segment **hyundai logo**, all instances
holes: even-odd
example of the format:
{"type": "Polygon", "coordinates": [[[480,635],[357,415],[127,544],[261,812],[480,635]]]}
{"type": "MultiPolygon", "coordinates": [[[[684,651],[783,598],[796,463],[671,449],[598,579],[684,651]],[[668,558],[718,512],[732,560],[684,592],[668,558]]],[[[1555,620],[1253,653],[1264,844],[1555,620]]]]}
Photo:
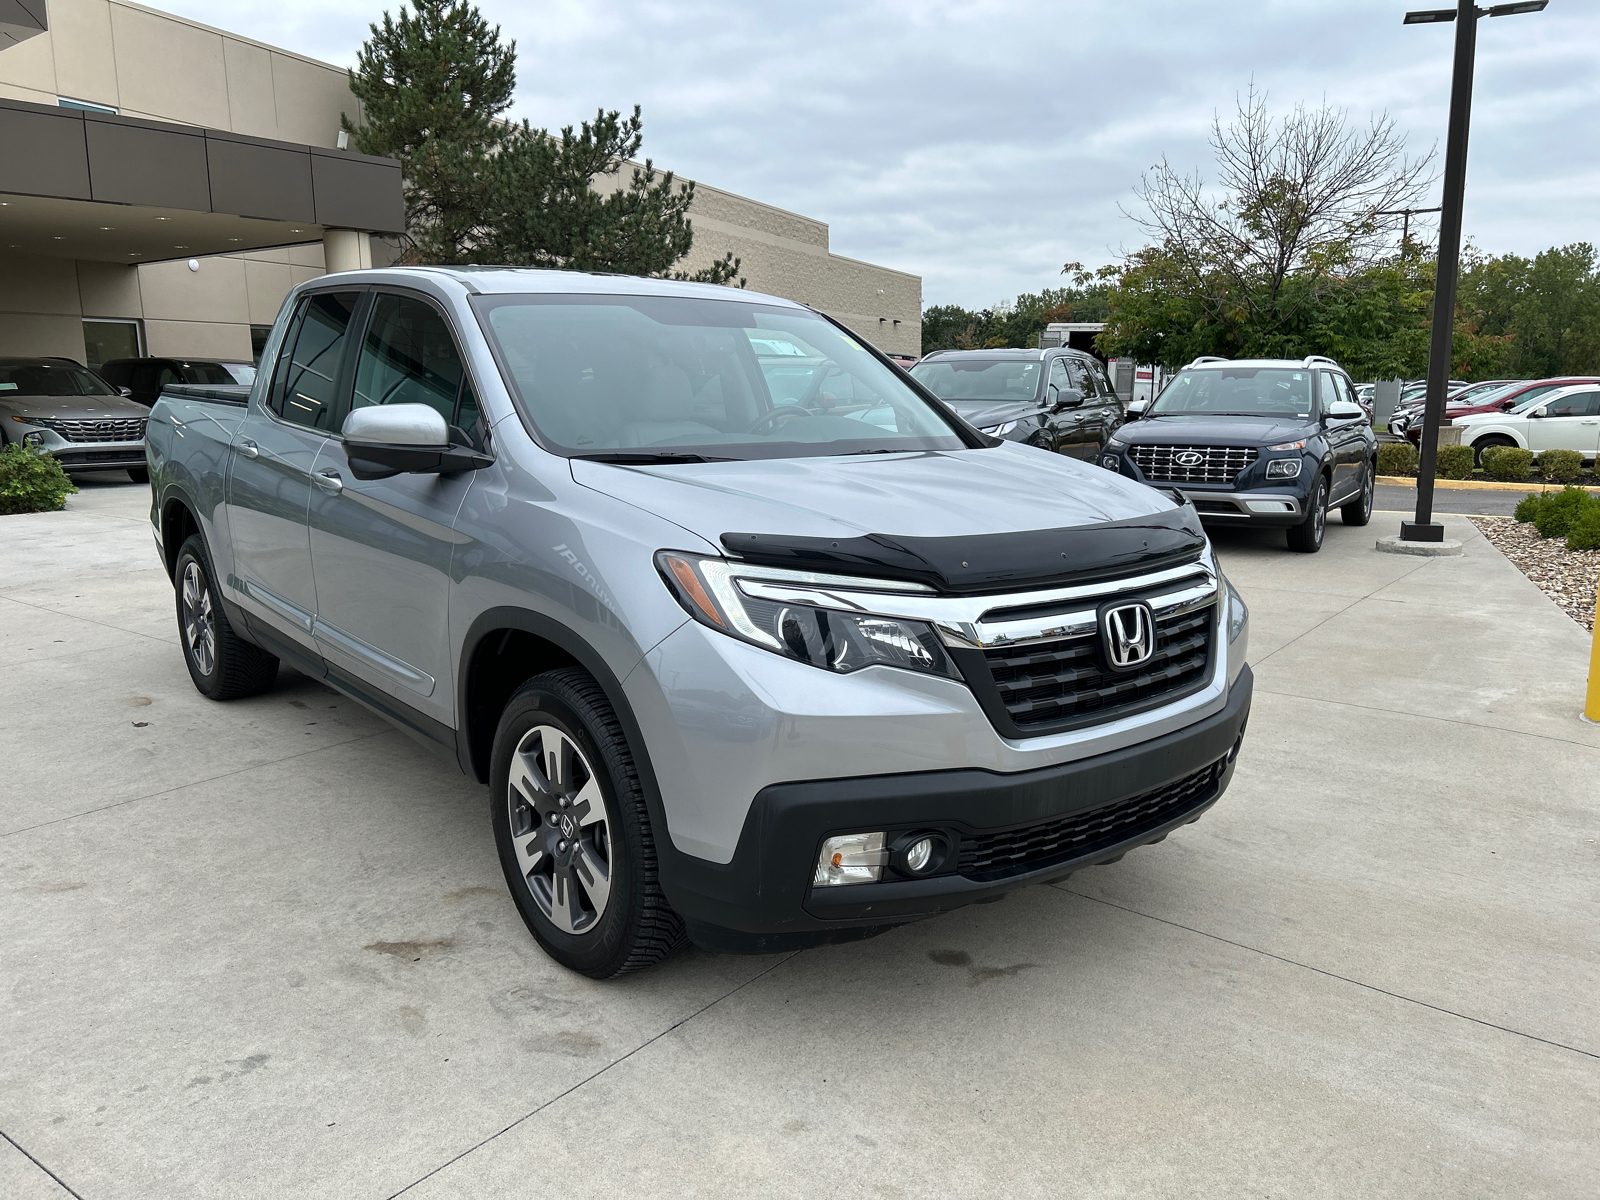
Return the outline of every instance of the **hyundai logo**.
{"type": "Polygon", "coordinates": [[[1193,467],[1202,464],[1205,456],[1200,452],[1192,450],[1188,450],[1175,455],[1174,461],[1177,465],[1185,467],[1193,467]]]}
{"type": "Polygon", "coordinates": [[[1107,608],[1101,618],[1103,641],[1107,663],[1116,670],[1127,670],[1140,666],[1152,658],[1155,648],[1153,613],[1149,605],[1141,601],[1107,608]]]}

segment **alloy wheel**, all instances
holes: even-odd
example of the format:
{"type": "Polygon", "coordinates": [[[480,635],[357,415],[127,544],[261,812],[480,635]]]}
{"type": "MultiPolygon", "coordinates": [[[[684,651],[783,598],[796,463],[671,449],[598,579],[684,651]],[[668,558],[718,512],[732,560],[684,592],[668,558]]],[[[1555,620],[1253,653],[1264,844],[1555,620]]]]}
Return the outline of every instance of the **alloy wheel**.
{"type": "Polygon", "coordinates": [[[1326,496],[1326,484],[1319,484],[1313,500],[1314,510],[1313,515],[1315,538],[1316,543],[1320,545],[1324,537],[1327,511],[1326,496]]]}
{"type": "Polygon", "coordinates": [[[583,752],[564,732],[550,725],[538,725],[526,732],[512,757],[508,792],[509,824],[519,870],[541,912],[559,931],[579,935],[592,929],[606,910],[611,888],[612,839],[606,806],[596,774],[583,752]]]}
{"type": "Polygon", "coordinates": [[[204,676],[210,677],[214,669],[216,660],[216,633],[210,589],[204,573],[198,563],[192,560],[186,564],[182,581],[182,620],[186,646],[196,669],[204,676]]]}

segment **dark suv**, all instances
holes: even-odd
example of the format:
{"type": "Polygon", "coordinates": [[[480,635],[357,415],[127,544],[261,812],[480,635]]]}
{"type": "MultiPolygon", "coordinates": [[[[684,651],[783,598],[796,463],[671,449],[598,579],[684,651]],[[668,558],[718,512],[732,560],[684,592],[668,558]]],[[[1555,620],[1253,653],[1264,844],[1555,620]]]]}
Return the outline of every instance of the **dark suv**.
{"type": "Polygon", "coordinates": [[[1011,349],[937,351],[926,356],[909,371],[913,377],[951,407],[964,420],[992,436],[1033,445],[1059,453],[1093,461],[1126,416],[1100,361],[1082,351],[1053,347],[1041,350],[1011,349]]]}
{"type": "Polygon", "coordinates": [[[1332,359],[1314,356],[1299,360],[1227,360],[1203,356],[1179,372],[1143,412],[1130,412],[1129,421],[1108,443],[1100,465],[1154,485],[1176,485],[1192,500],[1202,520],[1286,527],[1289,549],[1315,553],[1322,545],[1327,510],[1338,506],[1345,525],[1367,525],[1372,511],[1376,470],[1376,439],[1347,374],[1332,359]]]}
{"type": "Polygon", "coordinates": [[[170,384],[215,385],[251,385],[256,372],[254,366],[246,362],[221,360],[146,357],[112,360],[98,367],[99,374],[116,387],[127,389],[129,398],[147,407],[153,406],[163,388],[170,384]]]}

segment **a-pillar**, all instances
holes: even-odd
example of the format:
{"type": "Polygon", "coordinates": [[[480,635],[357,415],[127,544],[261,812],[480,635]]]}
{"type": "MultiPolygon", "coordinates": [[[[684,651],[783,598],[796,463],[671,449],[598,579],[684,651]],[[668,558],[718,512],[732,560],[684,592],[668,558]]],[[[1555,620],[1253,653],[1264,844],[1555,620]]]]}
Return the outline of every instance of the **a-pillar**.
{"type": "Polygon", "coordinates": [[[372,268],[371,238],[367,233],[353,230],[330,229],[325,231],[323,241],[326,272],[331,273],[372,268]]]}

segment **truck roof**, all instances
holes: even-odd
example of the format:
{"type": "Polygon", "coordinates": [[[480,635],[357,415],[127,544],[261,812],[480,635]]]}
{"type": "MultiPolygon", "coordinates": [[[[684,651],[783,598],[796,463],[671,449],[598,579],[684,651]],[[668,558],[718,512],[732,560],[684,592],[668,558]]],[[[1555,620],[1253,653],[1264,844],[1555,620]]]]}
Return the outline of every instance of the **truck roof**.
{"type": "MultiPolygon", "coordinates": [[[[369,283],[401,283],[420,276],[451,280],[476,294],[516,294],[523,293],[664,296],[732,301],[741,300],[800,309],[808,306],[776,296],[718,285],[606,273],[493,266],[412,266],[382,268],[340,273],[337,278],[369,283]]],[[[332,276],[321,276],[314,283],[321,284],[332,276]]]]}

